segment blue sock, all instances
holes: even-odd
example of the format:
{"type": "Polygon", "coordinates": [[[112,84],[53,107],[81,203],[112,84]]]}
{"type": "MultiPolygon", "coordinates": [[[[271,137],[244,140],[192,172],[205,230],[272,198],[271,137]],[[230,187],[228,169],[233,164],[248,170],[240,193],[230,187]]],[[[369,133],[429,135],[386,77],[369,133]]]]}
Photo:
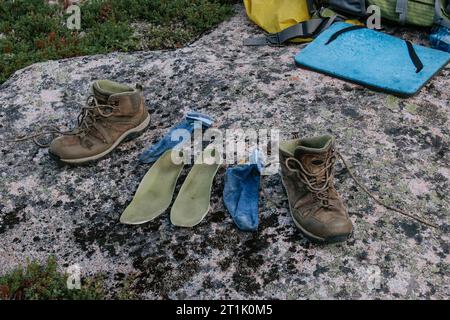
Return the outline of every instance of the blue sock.
{"type": "Polygon", "coordinates": [[[150,163],[154,162],[166,151],[172,149],[179,144],[184,142],[182,137],[177,141],[172,140],[172,132],[178,129],[183,129],[187,130],[192,134],[195,128],[196,124],[201,123],[202,128],[206,129],[210,127],[213,123],[213,119],[206,115],[196,112],[189,112],[184,120],[172,127],[169,131],[160,141],[153,145],[149,147],[139,156],[139,160],[144,163],[150,163]]]}
{"type": "Polygon", "coordinates": [[[228,168],[225,175],[225,184],[223,194],[224,203],[238,228],[244,231],[256,231],[259,223],[259,197],[260,175],[262,168],[262,164],[259,158],[258,152],[257,151],[253,153],[253,158],[249,164],[238,165],[238,166],[232,168],[228,168]]]}

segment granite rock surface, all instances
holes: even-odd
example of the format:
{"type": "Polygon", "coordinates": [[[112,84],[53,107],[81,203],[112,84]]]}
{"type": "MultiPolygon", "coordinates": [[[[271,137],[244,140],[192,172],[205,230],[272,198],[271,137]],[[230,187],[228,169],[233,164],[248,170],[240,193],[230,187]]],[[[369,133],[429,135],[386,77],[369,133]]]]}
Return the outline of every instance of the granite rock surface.
{"type": "MultiPolygon", "coordinates": [[[[0,275],[31,259],[43,260],[53,254],[64,268],[78,263],[85,275],[104,274],[111,292],[118,292],[127,278],[140,298],[152,299],[211,298],[343,299],[356,298],[449,299],[450,111],[450,66],[446,67],[413,98],[402,99],[299,68],[294,65],[293,56],[301,49],[302,45],[251,48],[242,46],[243,37],[262,34],[246,17],[242,7],[238,6],[236,16],[189,46],[175,51],[116,53],[40,63],[15,73],[0,89],[0,275]],[[215,127],[222,129],[279,128],[284,139],[296,132],[301,136],[334,134],[339,148],[352,165],[355,173],[368,188],[391,204],[439,225],[439,231],[426,227],[379,206],[357,188],[342,164],[337,167],[336,186],[348,205],[355,232],[345,244],[321,245],[308,242],[293,225],[279,175],[264,176],[260,207],[260,227],[257,233],[240,232],[234,225],[222,201],[224,168],[220,169],[214,181],[210,212],[201,224],[191,229],[176,228],[170,224],[168,211],[153,222],[139,226],[127,226],[119,224],[119,218],[149,167],[138,162],[137,157],[143,149],[156,141],[191,108],[216,118],[215,127]],[[51,123],[65,128],[74,127],[77,115],[87,96],[91,81],[105,78],[129,84],[140,83],[145,87],[145,97],[152,119],[149,129],[135,139],[121,144],[113,153],[98,162],[78,167],[62,165],[49,158],[47,151],[30,142],[11,143],[6,140],[19,134],[30,133],[41,125],[51,123]]],[[[400,29],[395,33],[418,43],[426,43],[426,34],[400,29]]],[[[177,190],[189,170],[187,165],[180,179],[177,190]]]]}

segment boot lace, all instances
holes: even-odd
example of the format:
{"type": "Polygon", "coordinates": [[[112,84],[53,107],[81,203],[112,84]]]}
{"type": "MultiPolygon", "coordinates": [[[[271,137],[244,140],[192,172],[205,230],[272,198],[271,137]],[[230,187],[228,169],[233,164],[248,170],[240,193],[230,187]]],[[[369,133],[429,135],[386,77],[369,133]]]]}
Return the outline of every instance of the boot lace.
{"type": "Polygon", "coordinates": [[[24,135],[8,141],[11,142],[19,142],[31,140],[38,146],[43,148],[48,147],[53,139],[58,135],[62,135],[69,136],[67,135],[78,136],[83,140],[86,136],[95,126],[95,125],[100,118],[107,118],[113,115],[113,111],[119,107],[114,104],[100,104],[94,95],[91,95],[87,98],[85,106],[82,107],[77,119],[77,128],[67,131],[62,131],[59,127],[52,125],[43,125],[31,135],[24,135]],[[48,138],[46,140],[42,139],[46,137],[48,138]]]}
{"type": "MultiPolygon", "coordinates": [[[[323,205],[323,200],[328,200],[329,195],[328,191],[331,186],[331,182],[334,176],[334,164],[337,156],[339,157],[351,178],[360,189],[379,205],[387,209],[388,210],[396,212],[406,217],[416,221],[423,225],[439,230],[439,226],[417,215],[413,214],[392,206],[388,204],[372,193],[367,188],[356,176],[343,155],[338,151],[333,149],[331,156],[327,157],[327,162],[323,169],[319,172],[314,174],[307,171],[299,161],[293,157],[288,158],[285,163],[288,170],[296,173],[298,178],[306,185],[316,199],[319,199],[323,205]],[[325,174],[322,180],[322,185],[320,185],[318,179],[324,172],[325,174]],[[290,166],[291,161],[297,165],[297,168],[290,166]]],[[[269,198],[266,194],[266,199],[270,199],[269,198]]]]}
{"type": "Polygon", "coordinates": [[[83,138],[94,128],[97,121],[102,118],[107,118],[113,115],[113,111],[118,108],[116,105],[110,104],[100,104],[95,96],[92,95],[88,97],[86,105],[82,108],[80,113],[77,118],[78,126],[73,132],[74,135],[77,135],[83,138]]]}
{"type": "Polygon", "coordinates": [[[319,201],[322,207],[327,208],[332,206],[329,200],[330,192],[334,175],[334,167],[336,160],[336,154],[334,148],[331,148],[326,157],[325,164],[322,169],[314,173],[307,170],[298,159],[291,157],[287,158],[285,162],[286,167],[292,172],[294,172],[300,181],[304,183],[312,195],[315,200],[319,201]]]}

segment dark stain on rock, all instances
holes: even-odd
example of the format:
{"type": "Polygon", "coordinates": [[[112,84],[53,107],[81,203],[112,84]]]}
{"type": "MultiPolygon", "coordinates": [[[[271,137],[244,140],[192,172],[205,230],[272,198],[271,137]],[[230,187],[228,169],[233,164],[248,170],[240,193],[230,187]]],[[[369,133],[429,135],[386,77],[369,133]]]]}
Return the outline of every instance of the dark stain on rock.
{"type": "Polygon", "coordinates": [[[321,266],[317,264],[316,266],[316,270],[313,272],[313,276],[317,278],[318,277],[322,274],[327,272],[331,269],[330,268],[325,266],[321,266]]]}
{"type": "Polygon", "coordinates": [[[0,212],[2,213],[2,217],[0,221],[0,234],[4,233],[8,230],[12,229],[17,225],[26,220],[25,219],[22,215],[21,212],[26,206],[25,204],[20,204],[22,200],[18,199],[19,204],[12,212],[4,213],[2,212],[4,207],[4,206],[0,204],[0,212]]]}
{"type": "Polygon", "coordinates": [[[400,227],[404,234],[410,238],[415,238],[419,233],[419,226],[417,223],[411,222],[401,221],[403,222],[399,222],[398,225],[400,227]]]}
{"type": "Polygon", "coordinates": [[[341,110],[342,114],[348,117],[355,119],[360,117],[360,115],[355,109],[346,107],[348,108],[344,108],[341,110]]]}
{"type": "Polygon", "coordinates": [[[345,274],[351,274],[355,271],[353,269],[345,266],[341,266],[340,265],[339,270],[345,274]]]}
{"type": "Polygon", "coordinates": [[[256,282],[254,277],[248,274],[242,274],[238,272],[235,272],[232,277],[234,287],[235,287],[238,292],[242,291],[243,292],[249,294],[253,294],[258,292],[261,288],[260,284],[256,282]]]}
{"type": "Polygon", "coordinates": [[[280,272],[277,265],[272,265],[269,271],[268,272],[264,272],[262,278],[263,276],[263,282],[264,286],[268,285],[270,283],[280,279],[280,272]]]}
{"type": "Polygon", "coordinates": [[[221,271],[225,271],[231,266],[232,262],[232,258],[228,257],[226,257],[224,258],[218,262],[219,268],[220,266],[221,271]]]}
{"type": "Polygon", "coordinates": [[[362,252],[358,252],[356,255],[357,259],[361,261],[366,260],[368,255],[369,254],[365,251],[360,251],[362,252]]]}

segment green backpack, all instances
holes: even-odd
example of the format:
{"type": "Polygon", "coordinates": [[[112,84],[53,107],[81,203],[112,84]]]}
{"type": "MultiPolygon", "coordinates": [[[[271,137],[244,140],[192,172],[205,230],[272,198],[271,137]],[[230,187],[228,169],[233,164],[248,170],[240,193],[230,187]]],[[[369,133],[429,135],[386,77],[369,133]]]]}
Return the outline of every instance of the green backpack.
{"type": "Polygon", "coordinates": [[[450,4],[450,0],[368,0],[368,5],[375,5],[381,8],[381,18],[400,23],[401,24],[407,24],[428,27],[437,24],[450,28],[450,9],[449,11],[450,4]]]}

